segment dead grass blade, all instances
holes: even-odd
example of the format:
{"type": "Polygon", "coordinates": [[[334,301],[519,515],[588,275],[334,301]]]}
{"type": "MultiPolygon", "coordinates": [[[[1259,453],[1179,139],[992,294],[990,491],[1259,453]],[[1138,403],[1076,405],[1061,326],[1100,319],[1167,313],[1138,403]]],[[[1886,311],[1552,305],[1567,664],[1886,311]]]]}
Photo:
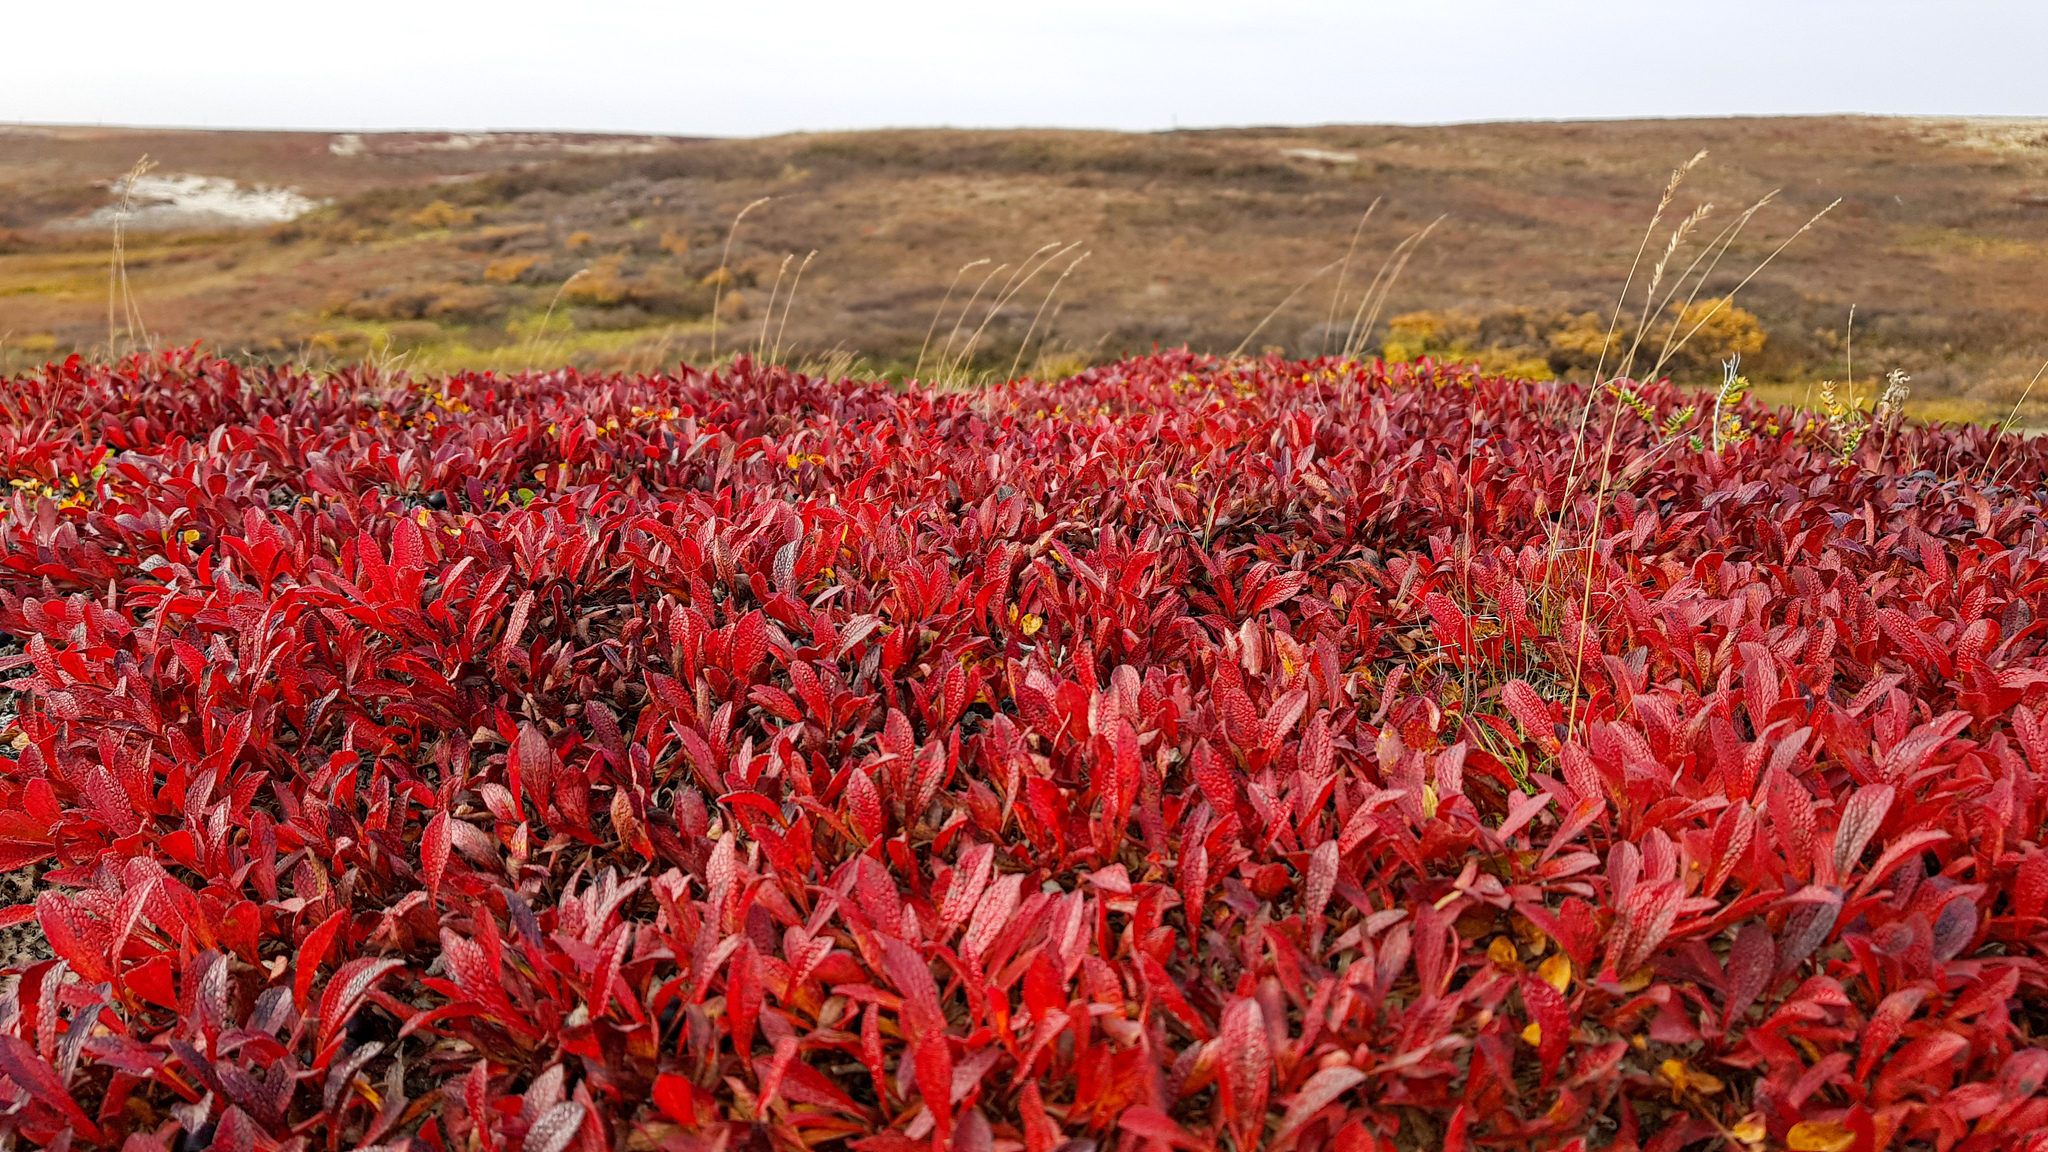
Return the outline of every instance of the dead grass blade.
{"type": "Polygon", "coordinates": [[[1348,330],[1342,358],[1347,360],[1354,359],[1360,354],[1375,327],[1394,286],[1414,253],[1431,232],[1446,218],[1448,214],[1439,216],[1422,229],[1406,238],[1387,256],[1364,296],[1348,330]]]}
{"type": "Polygon", "coordinates": [[[1052,300],[1058,289],[1071,274],[1092,253],[1083,251],[1060,275],[1049,289],[1021,343],[1008,375],[1014,379],[1030,341],[1035,332],[1047,306],[1052,300]]]}
{"type": "Polygon", "coordinates": [[[971,268],[990,263],[990,258],[985,257],[963,265],[957,271],[932,318],[911,375],[913,379],[917,378],[938,323],[962,275],[971,268]]]}
{"type": "Polygon", "coordinates": [[[773,197],[762,197],[745,206],[737,213],[729,230],[718,269],[714,274],[715,287],[710,336],[710,362],[715,363],[717,358],[716,345],[720,307],[732,243],[740,223],[753,209],[769,202],[773,197]]]}

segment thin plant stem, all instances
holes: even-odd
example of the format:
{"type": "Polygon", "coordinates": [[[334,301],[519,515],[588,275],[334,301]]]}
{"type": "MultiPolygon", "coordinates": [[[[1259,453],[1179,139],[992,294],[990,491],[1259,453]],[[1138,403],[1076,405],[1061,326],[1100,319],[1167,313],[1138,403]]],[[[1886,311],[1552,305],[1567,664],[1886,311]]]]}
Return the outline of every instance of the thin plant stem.
{"type": "Polygon", "coordinates": [[[937,325],[961,276],[969,269],[991,262],[987,257],[967,263],[957,270],[932,318],[911,375],[914,380],[921,370],[922,362],[926,355],[937,325]]]}
{"type": "Polygon", "coordinates": [[[791,293],[785,298],[783,315],[778,325],[774,348],[770,355],[773,362],[780,362],[784,345],[783,339],[791,309],[804,272],[818,253],[816,249],[808,253],[798,269],[796,276],[793,280],[791,293]]]}
{"type": "Polygon", "coordinates": [[[528,341],[525,371],[532,372],[534,355],[539,338],[546,330],[558,301],[567,288],[589,273],[591,269],[587,266],[573,274],[559,286],[544,314],[542,322],[529,337],[528,341]]]}
{"type": "Polygon", "coordinates": [[[1229,358],[1234,359],[1239,356],[1254,337],[1294,299],[1312,283],[1331,270],[1340,266],[1343,261],[1334,261],[1319,269],[1284,297],[1244,338],[1230,353],[1229,358]]]}
{"type": "Polygon", "coordinates": [[[108,320],[108,356],[118,355],[116,311],[117,297],[130,348],[135,347],[137,333],[141,332],[144,342],[150,342],[130,286],[125,261],[125,233],[127,220],[133,212],[135,184],[157,165],[145,154],[136,161],[122,181],[122,198],[115,212],[109,275],[108,320]]]}
{"type": "Polygon", "coordinates": [[[779,292],[779,286],[787,271],[788,265],[794,258],[794,253],[787,253],[778,268],[777,276],[771,289],[771,295],[763,314],[760,330],[758,334],[754,360],[758,363],[761,359],[766,347],[766,339],[770,325],[774,318],[774,308],[779,292]]]}
{"type": "Polygon", "coordinates": [[[942,349],[940,358],[936,371],[939,378],[943,379],[947,376],[951,350],[966,317],[971,311],[982,292],[993,278],[1009,266],[1005,263],[996,266],[986,274],[962,309],[949,333],[948,340],[942,349]]]}
{"type": "MultiPolygon", "coordinates": [[[[1659,307],[1669,305],[1678,288],[1691,278],[1700,261],[1712,253],[1712,259],[1693,281],[1692,289],[1678,309],[1680,317],[1691,307],[1729,249],[1756,213],[1777,196],[1775,190],[1754,203],[1704,247],[1699,255],[1680,277],[1659,307]]],[[[1654,378],[1677,350],[1672,343],[1679,326],[1676,321],[1668,332],[1650,376],[1654,378]]]]}
{"type": "Polygon", "coordinates": [[[1349,265],[1361,237],[1363,229],[1373,213],[1382,201],[1382,197],[1375,197],[1358,222],[1345,255],[1332,296],[1331,306],[1325,322],[1323,339],[1319,348],[1319,354],[1327,354],[1327,343],[1330,330],[1334,328],[1334,320],[1342,303],[1345,282],[1349,265]]]}
{"type": "MultiPolygon", "coordinates": [[[[1623,308],[1651,239],[1687,174],[1709,154],[1703,149],[1673,171],[1645,230],[1617,298],[1573,436],[1573,455],[1567,474],[1564,502],[1567,507],[1576,488],[1584,443],[1584,433],[1599,393],[1608,353],[1614,342],[1623,308]]],[[[1562,515],[1553,530],[1550,552],[1554,558],[1560,545],[1563,522],[1562,515]]]]}
{"type": "Polygon", "coordinates": [[[1362,351],[1394,286],[1414,252],[1439,223],[1447,218],[1447,214],[1438,217],[1422,229],[1402,241],[1383,263],[1381,271],[1373,281],[1354,316],[1343,354],[1344,359],[1353,359],[1362,351]]]}
{"type": "Polygon", "coordinates": [[[2000,423],[1994,431],[1992,443],[1980,472],[1980,487],[1986,477],[1996,477],[1991,472],[1991,465],[2002,442],[2004,435],[2016,420],[2018,412],[2034,387],[2048,370],[2048,361],[2044,361],[2043,365],[2034,375],[2015,403],[2006,420],[2000,423]]]}
{"type": "MultiPolygon", "coordinates": [[[[1040,262],[1037,267],[1026,273],[1025,266],[1021,266],[990,306],[988,311],[964,348],[955,366],[956,373],[969,362],[980,337],[992,320],[1005,305],[1033,279],[1053,262],[1079,246],[1079,241],[1066,246],[1040,262]]],[[[1034,259],[1046,249],[1041,248],[1038,253],[1033,254],[1034,259]]]]}
{"type": "Polygon", "coordinates": [[[716,363],[716,348],[719,314],[730,251],[739,224],[753,209],[769,202],[772,197],[762,197],[748,204],[737,213],[729,230],[718,269],[714,276],[715,286],[710,337],[710,348],[709,361],[716,363]]]}
{"type": "Polygon", "coordinates": [[[1735,295],[1765,268],[1795,240],[1809,229],[1842,201],[1838,199],[1819,211],[1770,253],[1754,268],[1724,297],[1720,298],[1715,307],[1690,328],[1672,349],[1674,353],[1681,348],[1724,307],[1730,306],[1735,295]]]}
{"type": "Polygon", "coordinates": [[[1060,275],[1049,289],[1023,339],[1009,372],[1010,379],[1014,379],[1030,341],[1047,306],[1060,286],[1080,263],[1086,260],[1091,253],[1083,251],[1060,275]]]}
{"type": "Polygon", "coordinates": [[[1846,381],[1845,386],[1848,406],[1852,410],[1856,408],[1853,379],[1853,322],[1856,305],[1853,301],[1849,309],[1845,332],[1846,381]]]}

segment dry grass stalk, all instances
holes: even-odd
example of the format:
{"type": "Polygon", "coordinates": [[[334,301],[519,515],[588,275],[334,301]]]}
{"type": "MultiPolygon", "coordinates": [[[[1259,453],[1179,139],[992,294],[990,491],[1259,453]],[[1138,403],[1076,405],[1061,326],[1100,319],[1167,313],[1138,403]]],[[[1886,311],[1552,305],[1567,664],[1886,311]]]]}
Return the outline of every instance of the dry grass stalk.
{"type": "Polygon", "coordinates": [[[2020,408],[2044,373],[2048,373],[2048,361],[2044,361],[2043,365],[2034,375],[2016,401],[2009,416],[1995,430],[1992,444],[1987,453],[1986,460],[1980,472],[1980,485],[1986,476],[1995,476],[2003,473],[1993,474],[1990,470],[1993,462],[2007,432],[2016,420],[2020,408]]]}
{"type": "Polygon", "coordinates": [[[122,196],[115,213],[109,275],[108,320],[108,355],[118,355],[116,328],[117,296],[122,321],[131,350],[139,344],[153,345],[131,290],[125,262],[125,233],[127,221],[134,211],[134,190],[138,180],[157,166],[146,154],[137,160],[120,183],[122,196]]]}
{"type": "Polygon", "coordinates": [[[1256,335],[1296,297],[1324,274],[1340,266],[1343,261],[1334,261],[1319,269],[1290,292],[1245,336],[1229,355],[1230,360],[1237,358],[1256,335]]]}
{"type": "MultiPolygon", "coordinates": [[[[1704,149],[1674,171],[1666,185],[1623,284],[1579,418],[1561,511],[1569,511],[1582,476],[1587,428],[1593,406],[1601,392],[1608,351],[1619,328],[1622,311],[1651,240],[1687,174],[1706,157],[1704,149]]],[[[1693,260],[1664,301],[1658,302],[1655,295],[1673,255],[1706,214],[1704,208],[1691,213],[1673,233],[1654,268],[1646,294],[1644,308],[1621,371],[1633,371],[1633,360],[1643,341],[1650,316],[1682,286],[1709,252],[1713,256],[1698,273],[1687,299],[1690,304],[1748,221],[1776,195],[1775,190],[1755,203],[1693,260]]],[[[1584,627],[1591,605],[1599,535],[1614,478],[1613,455],[1620,413],[1616,407],[1601,445],[1601,467],[1593,502],[1593,518],[1586,535],[1587,562],[1578,617],[1584,627]]],[[[1653,371],[1657,372],[1724,308],[1730,306],[1736,294],[1790,245],[1842,201],[1837,199],[1812,216],[1754,267],[1702,317],[1680,336],[1677,323],[1668,335],[1653,371]]],[[[1568,732],[1575,721],[1578,696],[1583,676],[1582,657],[1575,652],[1573,675],[1566,703],[1566,725],[1568,732]]],[[[1551,557],[1562,552],[1566,517],[1561,514],[1551,533],[1551,557]]],[[[1722,408],[1717,402],[1714,417],[1718,431],[1722,408]]]]}
{"type": "Polygon", "coordinates": [[[990,282],[1010,266],[1005,263],[997,265],[985,275],[956,318],[945,345],[942,349],[938,363],[935,367],[935,376],[943,380],[947,374],[947,367],[951,357],[951,351],[966,318],[990,282]]]}
{"type": "Polygon", "coordinates": [[[962,275],[971,268],[990,263],[990,259],[985,257],[960,266],[934,314],[911,374],[914,380],[918,375],[939,321],[962,275]]]}
{"type": "Polygon", "coordinates": [[[1394,287],[1406,265],[1422,242],[1447,216],[1441,215],[1424,228],[1404,239],[1386,258],[1363,298],[1349,328],[1341,357],[1347,360],[1355,359],[1363,350],[1394,287]]]}
{"type": "Polygon", "coordinates": [[[1574,454],[1567,481],[1567,496],[1575,488],[1585,431],[1602,383],[1608,349],[1612,347],[1625,303],[1650,242],[1666,211],[1674,200],[1677,190],[1691,170],[1704,160],[1708,154],[1703,148],[1673,171],[1645,230],[1617,298],[1580,414],[1574,437],[1574,454]]]}
{"type": "Polygon", "coordinates": [[[1325,322],[1322,342],[1318,350],[1320,354],[1326,355],[1328,351],[1327,344],[1329,334],[1334,328],[1334,320],[1343,303],[1345,282],[1349,265],[1361,238],[1364,227],[1383,199],[1376,196],[1360,218],[1345,254],[1333,292],[1331,306],[1325,322]]]}
{"type": "Polygon", "coordinates": [[[1010,378],[1014,379],[1021,364],[1024,353],[1037,329],[1039,323],[1058,289],[1072,273],[1092,253],[1084,251],[1060,275],[1048,290],[1021,343],[1008,374],[1010,378]]]}
{"type": "Polygon", "coordinates": [[[539,339],[545,332],[560,298],[569,287],[579,282],[592,271],[591,267],[586,266],[570,276],[554,293],[540,323],[528,338],[525,371],[531,372],[539,339]]]}
{"type": "Polygon", "coordinates": [[[714,364],[717,358],[716,347],[719,313],[731,247],[740,223],[753,209],[769,202],[772,197],[762,197],[745,206],[737,213],[729,230],[718,269],[714,274],[715,287],[710,336],[710,349],[709,358],[714,364]]]}
{"type": "Polygon", "coordinates": [[[1018,268],[990,306],[979,325],[950,367],[947,375],[957,380],[971,362],[971,358],[981,336],[993,319],[1008,302],[1049,265],[1079,247],[1079,242],[1068,244],[1031,267],[1031,261],[1036,260],[1049,249],[1056,248],[1058,241],[1040,248],[1018,268]]]}
{"type": "MultiPolygon", "coordinates": [[[[1675,308],[1681,317],[1691,307],[1729,249],[1753,217],[1776,198],[1778,190],[1773,190],[1754,203],[1703,247],[1658,305],[1659,312],[1671,306],[1678,290],[1690,279],[1692,287],[1683,302],[1675,308]],[[1703,260],[1707,261],[1706,267],[1693,274],[1703,260]]],[[[1650,375],[1654,377],[1682,345],[1673,344],[1679,325],[1675,322],[1667,332],[1655,366],[1650,375]]]]}
{"type": "Polygon", "coordinates": [[[797,290],[800,285],[803,274],[818,253],[815,249],[809,252],[798,268],[796,276],[793,280],[790,294],[785,298],[782,318],[778,325],[775,343],[769,359],[773,362],[781,363],[784,344],[783,342],[790,311],[793,305],[797,290]]]}
{"type": "Polygon", "coordinates": [[[779,267],[766,308],[764,309],[753,358],[756,362],[760,361],[766,349],[768,330],[774,318],[774,308],[778,297],[780,285],[794,256],[793,252],[784,255],[779,267]]]}

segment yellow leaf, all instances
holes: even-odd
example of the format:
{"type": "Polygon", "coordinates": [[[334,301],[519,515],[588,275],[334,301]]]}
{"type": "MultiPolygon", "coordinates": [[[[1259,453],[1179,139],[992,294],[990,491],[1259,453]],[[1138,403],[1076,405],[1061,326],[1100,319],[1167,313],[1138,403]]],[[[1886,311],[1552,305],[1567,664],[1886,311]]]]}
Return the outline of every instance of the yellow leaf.
{"type": "Polygon", "coordinates": [[[1737,1123],[1731,1130],[1731,1134],[1738,1140],[1744,1143],[1760,1143],[1766,1138],[1767,1130],[1760,1115],[1752,1113],[1737,1123]]]}
{"type": "Polygon", "coordinates": [[[1675,1091],[1683,1091],[1687,1085],[1687,1070],[1685,1065],[1682,1061],[1675,1059],[1667,1059],[1659,1066],[1659,1073],[1672,1086],[1675,1091]]]}
{"type": "Polygon", "coordinates": [[[1518,950],[1512,940],[1505,936],[1498,936],[1488,945],[1488,959],[1497,966],[1509,969],[1519,968],[1518,950]]]}
{"type": "Polygon", "coordinates": [[[1855,1136],[1844,1126],[1835,1122],[1819,1122],[1807,1121],[1794,1125],[1787,1134],[1787,1146],[1795,1152],[1846,1152],[1855,1142],[1855,1136]]]}
{"type": "Polygon", "coordinates": [[[1625,979],[1620,982],[1619,987],[1623,992],[1632,993],[1647,988],[1655,976],[1652,968],[1645,966],[1637,970],[1625,979]]]}
{"type": "Polygon", "coordinates": [[[201,534],[196,530],[186,530],[183,534],[183,541],[188,545],[192,545],[198,543],[201,534]]]}
{"type": "Polygon", "coordinates": [[[1423,790],[1423,807],[1426,818],[1434,818],[1438,807],[1439,799],[1433,785],[1425,784],[1423,790]]]}
{"type": "Polygon", "coordinates": [[[1531,1045],[1540,1045],[1542,1036],[1540,1025],[1532,1022],[1523,1029],[1521,1036],[1523,1040],[1531,1045]]]}
{"type": "Polygon", "coordinates": [[[1569,958],[1562,954],[1552,956],[1541,963],[1538,968],[1538,975],[1561,993],[1567,991],[1573,976],[1572,963],[1569,958]]]}
{"type": "Polygon", "coordinates": [[[1042,626],[1042,619],[1035,614],[1026,614],[1022,619],[1021,625],[1023,633],[1027,636],[1034,635],[1042,626]]]}

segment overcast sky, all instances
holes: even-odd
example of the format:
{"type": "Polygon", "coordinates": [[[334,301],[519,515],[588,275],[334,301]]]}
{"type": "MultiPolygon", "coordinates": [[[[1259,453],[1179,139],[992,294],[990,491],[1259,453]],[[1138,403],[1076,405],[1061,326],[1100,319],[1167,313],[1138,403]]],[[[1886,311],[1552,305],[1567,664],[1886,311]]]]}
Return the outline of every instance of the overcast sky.
{"type": "Polygon", "coordinates": [[[577,0],[573,2],[380,0],[318,5],[267,0],[0,0],[10,50],[0,80],[0,121],[344,129],[550,128],[725,135],[882,126],[1062,126],[1107,128],[1847,112],[2048,116],[2048,4],[2042,1],[1722,0],[1707,5],[1630,0],[1261,0],[1031,0],[1029,4],[926,3],[913,0],[577,0]]]}

